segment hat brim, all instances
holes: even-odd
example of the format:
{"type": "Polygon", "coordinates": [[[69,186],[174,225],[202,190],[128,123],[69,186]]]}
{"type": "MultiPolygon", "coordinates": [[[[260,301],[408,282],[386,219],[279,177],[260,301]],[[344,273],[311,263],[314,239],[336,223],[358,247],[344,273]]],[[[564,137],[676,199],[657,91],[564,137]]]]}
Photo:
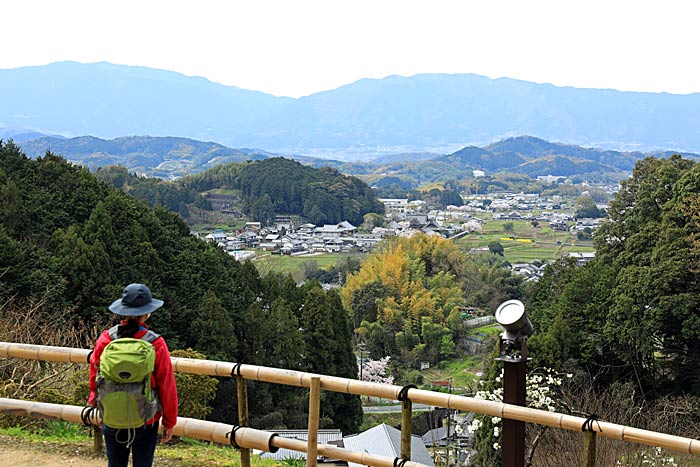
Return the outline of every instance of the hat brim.
{"type": "Polygon", "coordinates": [[[152,299],[151,302],[139,307],[130,307],[122,305],[122,299],[117,299],[108,308],[112,313],[123,316],[140,316],[148,314],[161,307],[165,303],[161,300],[157,299],[152,299]]]}

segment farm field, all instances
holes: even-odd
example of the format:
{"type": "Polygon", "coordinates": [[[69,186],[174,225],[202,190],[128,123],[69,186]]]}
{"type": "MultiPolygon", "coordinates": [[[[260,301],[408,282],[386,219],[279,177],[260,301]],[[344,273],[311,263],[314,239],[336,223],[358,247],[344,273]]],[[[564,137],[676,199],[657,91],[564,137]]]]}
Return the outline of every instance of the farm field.
{"type": "Polygon", "coordinates": [[[456,240],[455,243],[461,246],[467,251],[471,249],[487,248],[490,243],[497,242],[503,246],[505,259],[512,263],[529,262],[536,260],[544,260],[551,261],[574,252],[578,253],[595,251],[591,241],[581,241],[568,232],[554,231],[548,226],[533,227],[529,221],[499,221],[490,220],[485,223],[481,232],[474,232],[456,240]],[[512,231],[505,231],[504,226],[509,223],[513,226],[512,231]]]}
{"type": "Polygon", "coordinates": [[[272,271],[291,274],[296,280],[296,275],[301,273],[304,269],[304,263],[315,262],[319,269],[327,269],[334,265],[339,261],[350,256],[358,256],[357,254],[337,253],[325,253],[299,256],[277,255],[266,253],[254,259],[253,263],[261,273],[272,271]]]}

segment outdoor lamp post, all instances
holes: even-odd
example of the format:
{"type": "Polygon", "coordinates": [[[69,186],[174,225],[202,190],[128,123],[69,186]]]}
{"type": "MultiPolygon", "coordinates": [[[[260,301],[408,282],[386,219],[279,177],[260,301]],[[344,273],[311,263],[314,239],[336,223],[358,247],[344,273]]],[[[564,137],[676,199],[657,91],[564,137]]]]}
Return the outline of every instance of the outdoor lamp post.
{"type": "MultiPolygon", "coordinates": [[[[495,319],[505,329],[500,338],[500,355],[497,360],[504,362],[504,388],[503,403],[525,406],[526,402],[526,379],[528,354],[527,339],[533,332],[533,327],[527,316],[523,303],[518,300],[508,300],[499,306],[495,314],[495,319]]],[[[521,421],[511,420],[503,418],[502,445],[502,467],[524,467],[525,457],[525,423],[521,421]]]]}

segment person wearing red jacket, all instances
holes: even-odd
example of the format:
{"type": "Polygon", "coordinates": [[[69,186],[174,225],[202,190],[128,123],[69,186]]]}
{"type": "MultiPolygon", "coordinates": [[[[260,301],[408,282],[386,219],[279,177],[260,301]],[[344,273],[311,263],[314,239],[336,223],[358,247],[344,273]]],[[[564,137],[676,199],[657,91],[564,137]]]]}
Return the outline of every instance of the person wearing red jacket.
{"type": "MultiPolygon", "coordinates": [[[[152,343],[156,353],[154,370],[151,376],[151,387],[156,390],[161,408],[144,426],[135,430],[135,434],[120,434],[120,430],[103,425],[103,431],[108,462],[108,467],[127,467],[130,451],[133,456],[133,467],[151,467],[157,442],[159,425],[162,420],[163,430],[162,442],[166,443],[170,441],[178,415],[178,395],[169,351],[164,338],[160,336],[152,343]]],[[[138,339],[145,335],[149,329],[145,322],[151,313],[163,305],[163,300],[153,299],[149,288],[143,284],[130,284],[124,289],[122,297],[109,306],[109,310],[123,318],[117,328],[117,338],[130,337],[138,339]]],[[[96,407],[96,379],[103,350],[111,341],[109,330],[104,330],[98,338],[90,359],[90,393],[88,404],[96,407]]]]}

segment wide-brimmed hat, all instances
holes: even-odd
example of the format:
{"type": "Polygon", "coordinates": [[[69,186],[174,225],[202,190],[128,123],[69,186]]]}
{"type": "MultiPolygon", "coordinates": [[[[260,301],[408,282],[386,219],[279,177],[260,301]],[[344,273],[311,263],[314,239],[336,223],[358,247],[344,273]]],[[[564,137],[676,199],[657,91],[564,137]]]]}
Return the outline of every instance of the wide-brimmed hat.
{"type": "Polygon", "coordinates": [[[121,298],[115,301],[109,306],[109,310],[116,314],[124,316],[141,316],[149,313],[161,307],[164,303],[162,300],[154,299],[149,288],[143,284],[130,284],[124,290],[121,298]]]}

